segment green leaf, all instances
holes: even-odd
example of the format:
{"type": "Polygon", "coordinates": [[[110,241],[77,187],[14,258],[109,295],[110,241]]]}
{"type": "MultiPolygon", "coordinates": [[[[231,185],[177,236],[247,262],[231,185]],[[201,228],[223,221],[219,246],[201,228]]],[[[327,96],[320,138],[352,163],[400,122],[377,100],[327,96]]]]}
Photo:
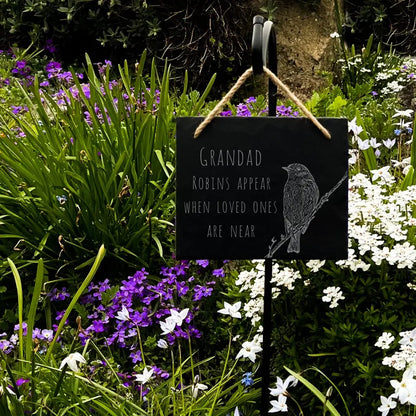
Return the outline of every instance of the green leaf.
{"type": "Polygon", "coordinates": [[[287,371],[298,380],[308,388],[324,405],[329,411],[330,412],[332,416],[341,416],[341,415],[323,393],[318,390],[315,386],[299,374],[291,370],[285,366],[284,367],[286,371],[287,371]]]}
{"type": "Polygon", "coordinates": [[[405,177],[402,182],[401,181],[400,188],[401,190],[405,190],[414,183],[414,168],[413,166],[409,166],[409,169],[405,177]]]}
{"type": "Polygon", "coordinates": [[[41,257],[38,262],[38,263],[35,281],[35,285],[33,291],[30,307],[27,320],[26,350],[26,360],[31,362],[33,347],[32,336],[35,320],[36,313],[41,293],[44,275],[44,269],[43,260],[41,257]]]}
{"type": "Polygon", "coordinates": [[[23,296],[22,285],[19,273],[15,265],[11,259],[7,258],[10,267],[14,278],[16,287],[18,300],[18,313],[19,329],[18,333],[19,341],[19,356],[20,360],[24,360],[24,355],[23,324],[23,296]]]}
{"type": "Polygon", "coordinates": [[[159,251],[159,254],[162,258],[163,256],[163,250],[162,245],[158,237],[156,236],[152,233],[152,239],[155,241],[159,251]]]}
{"type": "Polygon", "coordinates": [[[76,293],[73,297],[62,318],[55,333],[54,337],[48,348],[46,356],[46,361],[48,361],[51,355],[54,346],[63,328],[68,317],[74,306],[95,275],[105,255],[105,249],[103,245],[102,245],[99,250],[95,259],[93,266],[76,293]]]}
{"type": "Polygon", "coordinates": [[[156,148],[155,153],[163,170],[167,177],[171,176],[170,175],[166,167],[161,150],[157,149],[156,148]]]}

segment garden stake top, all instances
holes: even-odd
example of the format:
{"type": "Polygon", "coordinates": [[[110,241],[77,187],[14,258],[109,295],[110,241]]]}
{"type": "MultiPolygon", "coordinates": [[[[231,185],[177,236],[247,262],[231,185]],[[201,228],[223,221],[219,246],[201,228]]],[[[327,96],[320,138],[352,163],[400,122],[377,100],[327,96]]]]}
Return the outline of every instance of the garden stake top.
{"type": "Polygon", "coordinates": [[[177,119],[177,130],[176,255],[178,259],[242,259],[265,258],[262,360],[260,371],[262,379],[260,415],[268,415],[271,347],[272,259],[347,259],[348,214],[347,209],[348,145],[346,119],[325,118],[318,121],[277,77],[277,57],[276,36],[273,23],[255,15],[253,22],[252,53],[252,67],[245,71],[230,90],[206,117],[181,117],[177,119]],[[216,117],[250,75],[262,73],[268,75],[268,117],[241,118],[237,117],[216,117]],[[303,112],[308,118],[276,118],[277,85],[303,112]]]}

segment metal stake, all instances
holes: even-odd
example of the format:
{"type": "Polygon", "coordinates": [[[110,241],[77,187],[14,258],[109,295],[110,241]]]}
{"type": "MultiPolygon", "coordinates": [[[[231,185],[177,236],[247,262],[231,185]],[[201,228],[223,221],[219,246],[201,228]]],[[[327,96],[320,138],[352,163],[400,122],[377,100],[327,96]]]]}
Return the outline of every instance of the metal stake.
{"type": "MultiPolygon", "coordinates": [[[[263,348],[261,368],[262,381],[260,411],[260,416],[268,416],[269,396],[271,349],[271,312],[272,292],[271,288],[272,270],[273,262],[271,258],[265,258],[264,292],[263,323],[263,348]]],[[[263,16],[255,16],[253,20],[252,55],[252,65],[254,74],[262,74],[264,65],[277,75],[277,57],[276,36],[273,23],[269,21],[265,22],[263,16]]],[[[271,117],[276,117],[277,88],[269,78],[268,91],[268,115],[271,117]]]]}

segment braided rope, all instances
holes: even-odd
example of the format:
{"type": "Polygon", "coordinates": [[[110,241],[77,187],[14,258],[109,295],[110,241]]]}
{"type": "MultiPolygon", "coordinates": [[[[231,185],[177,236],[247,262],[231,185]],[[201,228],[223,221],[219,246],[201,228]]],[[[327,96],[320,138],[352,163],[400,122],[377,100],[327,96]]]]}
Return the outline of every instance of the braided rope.
{"type": "Polygon", "coordinates": [[[194,138],[197,138],[208,124],[221,112],[223,108],[231,99],[237,91],[251,75],[253,73],[253,69],[249,68],[241,75],[237,81],[229,91],[220,101],[208,115],[200,124],[195,131],[194,138]]]}
{"type": "Polygon", "coordinates": [[[315,117],[290,90],[274,73],[267,68],[263,66],[263,70],[266,74],[272,81],[275,85],[282,89],[286,96],[292,100],[302,111],[318,128],[322,132],[326,138],[331,139],[331,135],[328,130],[324,127],[322,125],[315,117]]]}
{"type": "MultiPolygon", "coordinates": [[[[253,69],[249,68],[243,73],[229,91],[211,111],[199,125],[196,129],[194,134],[194,138],[198,137],[209,123],[221,112],[223,108],[231,99],[238,90],[253,73],[253,69]]],[[[323,134],[326,138],[331,139],[331,135],[329,132],[289,89],[275,74],[266,67],[262,67],[264,72],[272,81],[276,85],[284,92],[286,96],[292,100],[301,110],[315,125],[323,134]]]]}

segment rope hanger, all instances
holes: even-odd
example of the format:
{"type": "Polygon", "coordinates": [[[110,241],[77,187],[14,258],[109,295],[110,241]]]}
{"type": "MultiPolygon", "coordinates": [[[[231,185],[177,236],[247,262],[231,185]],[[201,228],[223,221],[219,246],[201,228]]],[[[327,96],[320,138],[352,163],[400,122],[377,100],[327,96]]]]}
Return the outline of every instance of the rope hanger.
{"type": "MultiPolygon", "coordinates": [[[[243,73],[232,87],[227,93],[199,125],[195,131],[194,138],[198,137],[209,123],[217,116],[219,115],[223,108],[232,98],[238,90],[253,73],[253,68],[251,67],[243,73]]],[[[263,72],[270,78],[272,82],[282,90],[286,96],[294,102],[301,110],[306,117],[308,117],[323,134],[327,139],[331,139],[331,134],[303,104],[287,86],[271,71],[265,66],[263,66],[263,72]]]]}

